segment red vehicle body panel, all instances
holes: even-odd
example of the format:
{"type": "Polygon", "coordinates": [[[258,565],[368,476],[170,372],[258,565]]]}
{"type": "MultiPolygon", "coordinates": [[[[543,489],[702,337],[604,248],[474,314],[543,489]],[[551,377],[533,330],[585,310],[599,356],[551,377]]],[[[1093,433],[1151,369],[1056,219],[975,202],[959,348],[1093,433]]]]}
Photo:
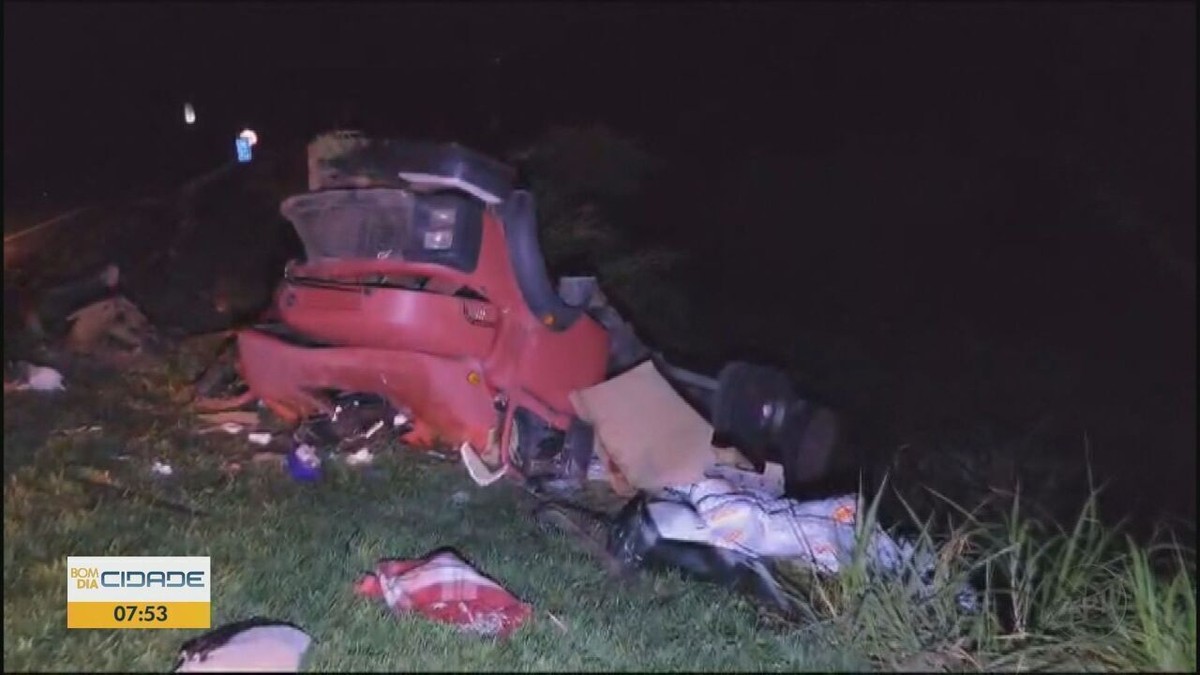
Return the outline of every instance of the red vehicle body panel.
{"type": "Polygon", "coordinates": [[[555,429],[566,430],[574,414],[568,397],[571,392],[603,381],[609,352],[609,336],[600,324],[585,313],[563,330],[553,324],[553,316],[536,316],[525,301],[514,274],[501,221],[494,209],[484,211],[479,259],[473,271],[465,272],[446,266],[397,260],[348,259],[322,260],[293,265],[277,293],[273,312],[289,330],[322,346],[305,346],[254,327],[238,334],[241,373],[252,391],[275,411],[293,420],[329,410],[330,404],[322,390],[377,394],[414,419],[414,429],[403,440],[417,446],[468,443],[482,455],[492,440],[498,444],[500,462],[509,465],[509,433],[515,408],[527,408],[555,429]],[[366,285],[357,282],[369,275],[429,278],[424,290],[366,285]],[[463,287],[474,291],[471,298],[452,294],[463,287]],[[497,399],[505,400],[504,414],[498,412],[497,399]]]}

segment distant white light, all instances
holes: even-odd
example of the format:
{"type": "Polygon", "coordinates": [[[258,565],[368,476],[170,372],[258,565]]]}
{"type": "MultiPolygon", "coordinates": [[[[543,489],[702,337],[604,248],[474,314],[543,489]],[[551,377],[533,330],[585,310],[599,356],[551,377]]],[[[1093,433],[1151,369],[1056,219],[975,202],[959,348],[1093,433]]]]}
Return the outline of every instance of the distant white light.
{"type": "Polygon", "coordinates": [[[257,135],[253,130],[249,129],[245,129],[239,134],[239,138],[245,139],[251,147],[252,146],[256,145],[258,139],[257,135]]]}
{"type": "Polygon", "coordinates": [[[189,102],[184,104],[184,118],[185,124],[190,125],[194,124],[196,119],[195,111],[192,104],[189,102]]]}

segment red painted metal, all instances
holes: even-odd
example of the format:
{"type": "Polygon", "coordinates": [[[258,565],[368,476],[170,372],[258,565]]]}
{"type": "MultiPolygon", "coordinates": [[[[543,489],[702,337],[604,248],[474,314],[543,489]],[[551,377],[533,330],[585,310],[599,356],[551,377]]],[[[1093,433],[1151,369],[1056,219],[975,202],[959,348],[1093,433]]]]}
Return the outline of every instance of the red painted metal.
{"type": "Polygon", "coordinates": [[[449,267],[396,260],[343,259],[291,265],[291,279],[322,279],[321,286],[285,280],[277,291],[273,314],[293,331],[327,346],[303,347],[259,329],[246,329],[238,333],[240,369],[250,389],[273,409],[292,419],[327,410],[331,405],[322,390],[371,393],[385,397],[395,407],[409,412],[416,426],[403,440],[417,446],[469,443],[483,455],[492,432],[500,439],[500,461],[509,464],[508,443],[513,409],[526,407],[555,428],[566,430],[573,415],[569,393],[598,383],[604,378],[609,348],[607,331],[586,314],[564,330],[556,330],[545,317],[536,316],[524,301],[511,264],[500,218],[491,208],[484,215],[480,257],[473,272],[466,273],[449,267]],[[463,298],[443,291],[364,286],[355,280],[378,275],[429,277],[425,289],[470,289],[486,300],[463,298]],[[503,393],[509,414],[498,413],[495,401],[503,393]]]}

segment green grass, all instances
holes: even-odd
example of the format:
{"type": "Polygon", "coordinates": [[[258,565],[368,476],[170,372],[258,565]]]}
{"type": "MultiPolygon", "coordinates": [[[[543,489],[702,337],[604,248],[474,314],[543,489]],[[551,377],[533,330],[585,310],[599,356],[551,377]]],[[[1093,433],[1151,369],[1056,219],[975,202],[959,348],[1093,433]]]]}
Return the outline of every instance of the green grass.
{"type": "Polygon", "coordinates": [[[305,668],[312,670],[803,670],[853,667],[855,662],[796,630],[765,626],[747,600],[714,586],[686,582],[672,575],[646,577],[618,587],[562,537],[542,534],[525,514],[524,493],[506,484],[476,489],[459,465],[407,452],[384,456],[370,472],[336,466],[319,485],[296,484],[279,469],[265,464],[230,480],[219,471],[220,460],[249,446],[242,438],[191,435],[185,418],[157,393],[166,385],[153,377],[69,382],[65,396],[11,395],[5,396],[5,670],[109,671],[169,669],[180,643],[200,631],[65,630],[65,558],[69,555],[205,555],[212,556],[214,625],[259,614],[297,622],[316,638],[305,668]],[[382,557],[416,557],[440,546],[452,546],[535,608],[535,619],[506,642],[478,639],[418,617],[394,618],[380,604],[352,594],[354,579],[382,557]],[[109,469],[113,478],[205,511],[203,517],[179,514],[133,498],[93,494],[72,476],[74,467],[109,469]],[[177,474],[165,479],[152,477],[147,468],[154,457],[171,462],[177,474]],[[50,432],[96,422],[102,433],[63,435],[50,432]],[[471,495],[465,506],[455,506],[450,497],[460,489],[471,495]]]}
{"type": "MultiPolygon", "coordinates": [[[[1145,547],[1100,522],[1095,492],[1069,529],[1056,528],[1022,514],[1019,495],[1011,499],[1009,513],[983,520],[978,514],[996,512],[982,507],[973,512],[961,511],[954,525],[938,528],[928,519],[911,538],[915,551],[896,574],[883,574],[870,568],[861,549],[840,577],[822,580],[789,566],[781,570],[799,604],[828,641],[885,670],[1123,671],[1196,671],[1195,567],[1192,550],[1173,542],[1145,547]],[[980,612],[961,611],[960,592],[973,580],[980,612]],[[930,583],[918,582],[924,572],[930,583]]],[[[861,507],[859,542],[869,541],[863,534],[875,527],[879,499],[861,507]]],[[[910,522],[921,522],[918,514],[909,512],[910,522]]]]}
{"type": "MultiPolygon", "coordinates": [[[[507,483],[476,489],[458,464],[392,447],[368,470],[333,466],[318,485],[296,484],[274,465],[251,466],[234,478],[221,473],[221,462],[253,449],[243,438],[194,435],[191,418],[172,400],[191,367],[183,351],[167,371],[115,377],[69,372],[68,391],[61,395],[11,394],[5,397],[4,657],[6,670],[159,670],[170,667],[179,644],[200,631],[66,631],[64,569],[67,555],[205,555],[212,556],[214,625],[259,615],[295,621],[315,637],[307,670],[813,670],[874,668],[885,670],[1195,670],[1195,563],[1186,547],[1137,545],[1099,522],[1091,499],[1071,526],[1060,530],[1028,516],[1018,497],[1004,508],[964,511],[947,526],[912,513],[917,554],[933,561],[933,585],[915,583],[912,575],[879,575],[860,553],[836,579],[815,579],[793,567],[781,568],[803,620],[787,625],[762,614],[747,600],[714,586],[651,573],[618,585],[565,539],[541,533],[526,514],[529,497],[507,483]],[[505,643],[475,638],[418,617],[397,618],[351,592],[354,579],[381,557],[413,557],[450,545],[535,607],[535,619],[505,643]],[[203,511],[200,517],[177,513],[137,497],[95,492],[74,477],[85,469],[109,471],[114,480],[203,511]],[[985,586],[977,614],[960,611],[955,594],[969,577],[985,586]],[[177,475],[159,479],[148,472],[154,458],[172,463],[177,475]],[[103,426],[101,432],[61,433],[91,423],[103,426]],[[461,490],[471,497],[460,506],[451,497],[461,490]]],[[[879,501],[861,507],[863,532],[873,528],[879,501]]]]}

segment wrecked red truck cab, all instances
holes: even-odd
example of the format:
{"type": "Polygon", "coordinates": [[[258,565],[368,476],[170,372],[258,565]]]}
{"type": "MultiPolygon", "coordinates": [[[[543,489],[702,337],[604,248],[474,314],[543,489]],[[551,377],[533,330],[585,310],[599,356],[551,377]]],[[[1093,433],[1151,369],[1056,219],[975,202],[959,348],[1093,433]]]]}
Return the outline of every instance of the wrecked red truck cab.
{"type": "Polygon", "coordinates": [[[508,472],[527,474],[538,459],[572,460],[584,467],[592,452],[592,438],[572,410],[569,393],[603,381],[609,357],[608,331],[582,309],[564,303],[551,284],[538,246],[535,204],[531,194],[513,188],[513,170],[456,145],[356,139],[334,157],[310,155],[310,191],[284,200],[281,209],[304,244],[305,260],[289,263],[273,304],[275,321],[238,332],[240,371],[251,391],[275,412],[293,421],[331,411],[338,393],[374,394],[384,399],[412,423],[402,440],[415,447],[458,446],[477,481],[488,482],[508,472]]]}
{"type": "Polygon", "coordinates": [[[780,462],[790,487],[811,483],[826,471],[839,437],[838,416],[797,393],[783,371],[746,363],[728,362],[715,378],[674,367],[644,345],[604,297],[594,277],[566,277],[555,287],[547,274],[539,245],[535,202],[531,193],[516,189],[513,169],[455,144],[364,139],[354,134],[321,136],[309,146],[309,191],[286,199],[280,208],[303,242],[305,257],[287,265],[267,322],[238,332],[239,371],[249,390],[232,401],[234,406],[255,398],[291,422],[338,418],[340,402],[365,396],[382,403],[404,443],[417,448],[456,447],[475,482],[486,485],[507,474],[520,479],[583,480],[597,444],[595,430],[577,415],[570,396],[649,359],[688,404],[712,423],[713,442],[737,448],[759,468],[767,461],[780,462]]]}

